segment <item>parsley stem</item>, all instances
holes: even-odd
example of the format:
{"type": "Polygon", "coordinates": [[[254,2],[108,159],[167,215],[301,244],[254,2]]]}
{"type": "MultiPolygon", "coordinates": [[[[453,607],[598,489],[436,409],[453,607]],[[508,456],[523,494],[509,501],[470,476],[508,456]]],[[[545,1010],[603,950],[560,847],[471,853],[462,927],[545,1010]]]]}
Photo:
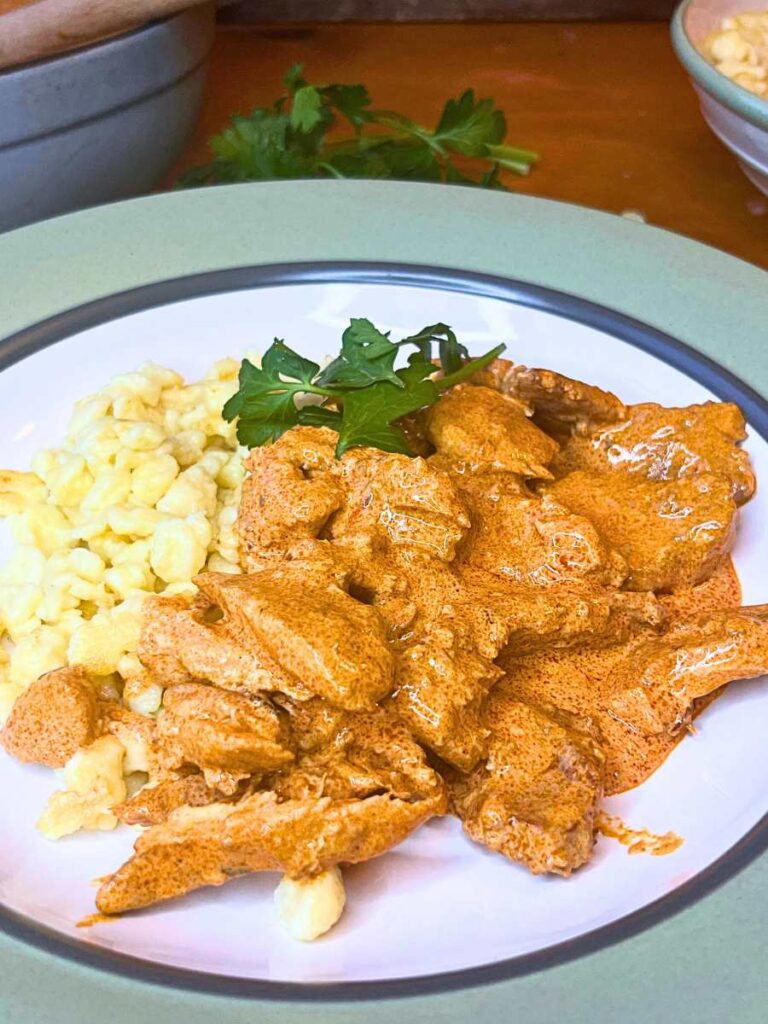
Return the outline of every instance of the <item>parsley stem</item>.
{"type": "Polygon", "coordinates": [[[435,381],[436,386],[442,391],[466,380],[488,365],[506,349],[506,345],[502,343],[494,348],[484,355],[466,363],[458,370],[435,381]]]}

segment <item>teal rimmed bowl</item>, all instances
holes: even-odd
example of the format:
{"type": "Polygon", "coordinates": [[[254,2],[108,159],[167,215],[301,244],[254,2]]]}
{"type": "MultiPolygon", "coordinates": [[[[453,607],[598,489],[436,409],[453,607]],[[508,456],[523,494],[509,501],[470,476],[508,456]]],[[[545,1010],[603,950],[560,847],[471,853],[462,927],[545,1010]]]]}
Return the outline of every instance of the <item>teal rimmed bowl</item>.
{"type": "Polygon", "coordinates": [[[719,27],[722,18],[754,9],[756,5],[748,0],[685,0],[677,8],[672,20],[672,41],[678,57],[690,75],[699,97],[703,116],[714,133],[736,156],[744,172],[761,191],[768,194],[768,101],[748,91],[718,71],[704,56],[699,48],[708,34],[719,27]]]}

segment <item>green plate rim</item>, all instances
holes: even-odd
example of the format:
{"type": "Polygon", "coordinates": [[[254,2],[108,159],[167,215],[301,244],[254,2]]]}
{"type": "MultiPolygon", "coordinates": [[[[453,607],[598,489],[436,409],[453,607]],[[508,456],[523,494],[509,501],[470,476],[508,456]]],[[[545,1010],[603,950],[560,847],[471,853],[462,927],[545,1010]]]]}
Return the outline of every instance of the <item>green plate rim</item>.
{"type": "MultiPolygon", "coordinates": [[[[758,268],[676,235],[609,215],[551,201],[440,186],[361,182],[294,182],[224,187],[196,192],[166,194],[84,211],[0,236],[0,264],[4,269],[5,286],[0,293],[0,334],[9,335],[55,314],[112,293],[174,277],[246,265],[335,260],[417,263],[513,278],[585,298],[669,333],[750,381],[763,394],[768,393],[768,364],[764,350],[768,317],[768,276],[758,268]]],[[[547,1002],[544,993],[578,971],[588,973],[596,995],[609,984],[599,965],[616,961],[615,950],[640,950],[653,960],[643,936],[571,964],[483,989],[496,1019],[506,1000],[526,992],[533,1011],[547,1002]]],[[[124,999],[115,1012],[127,1022],[133,1001],[125,985],[87,968],[64,963],[68,976],[124,999]]],[[[29,956],[12,942],[13,955],[31,974],[45,966],[62,981],[61,963],[39,952],[29,956]]],[[[140,984],[141,999],[171,1017],[171,992],[140,984]]],[[[244,1020],[238,999],[196,996],[208,1007],[228,1008],[227,1019],[244,1020]]],[[[470,1004],[473,989],[450,996],[449,1016],[470,1004]]],[[[693,912],[689,910],[644,936],[668,935],[693,912]]],[[[448,1005],[437,996],[408,1002],[415,1009],[448,1005]]],[[[279,1006],[268,1004],[274,1020],[279,1006]]]]}

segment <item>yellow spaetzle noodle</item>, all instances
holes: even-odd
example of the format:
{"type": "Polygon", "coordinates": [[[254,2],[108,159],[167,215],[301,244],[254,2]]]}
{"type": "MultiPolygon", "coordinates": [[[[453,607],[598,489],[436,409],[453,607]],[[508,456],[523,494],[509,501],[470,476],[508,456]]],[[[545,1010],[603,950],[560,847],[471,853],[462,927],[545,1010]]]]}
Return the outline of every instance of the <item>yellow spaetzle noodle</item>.
{"type": "Polygon", "coordinates": [[[724,18],[718,30],[712,33],[704,42],[704,52],[712,64],[722,73],[746,89],[761,97],[768,98],[768,10],[744,13],[724,18]]]}
{"type": "MultiPolygon", "coordinates": [[[[0,626],[4,640],[0,665],[0,721],[4,721],[17,695],[42,673],[67,664],[82,664],[103,688],[117,688],[129,708],[144,714],[155,714],[163,701],[161,688],[143,678],[136,653],[144,598],[149,594],[190,592],[194,575],[206,567],[236,573],[239,559],[234,523],[244,471],[233,425],[223,420],[220,409],[236,388],[238,361],[229,358],[216,364],[205,378],[189,385],[174,371],[150,363],[113,379],[101,392],[77,401],[62,446],[37,452],[31,471],[0,470],[0,514],[8,519],[18,546],[0,573],[0,626]]],[[[76,823],[80,806],[71,794],[58,801],[76,823]]],[[[96,827],[109,827],[114,816],[98,811],[96,827]]]]}

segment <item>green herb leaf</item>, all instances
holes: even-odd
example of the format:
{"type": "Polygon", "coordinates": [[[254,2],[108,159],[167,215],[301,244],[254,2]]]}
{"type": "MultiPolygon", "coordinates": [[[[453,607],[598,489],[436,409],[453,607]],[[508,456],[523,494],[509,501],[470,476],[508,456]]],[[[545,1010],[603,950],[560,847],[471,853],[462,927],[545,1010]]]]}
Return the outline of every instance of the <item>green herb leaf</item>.
{"type": "Polygon", "coordinates": [[[304,85],[295,92],[291,108],[290,119],[291,127],[303,132],[309,132],[323,120],[322,109],[322,96],[314,86],[304,85]]]}
{"type": "Polygon", "coordinates": [[[304,66],[302,63],[295,63],[289,68],[284,77],[283,82],[287,90],[292,94],[296,92],[307,84],[303,76],[304,66]]]}
{"type": "Polygon", "coordinates": [[[228,422],[238,418],[237,435],[241,444],[254,447],[276,440],[282,433],[301,422],[295,399],[297,394],[303,392],[318,393],[311,381],[319,369],[318,364],[302,357],[286,346],[283,341],[277,339],[262,357],[262,367],[257,367],[247,360],[242,361],[239,376],[239,389],[224,405],[222,415],[228,422]]]}
{"type": "Polygon", "coordinates": [[[459,343],[453,330],[447,324],[439,323],[424,328],[416,334],[404,340],[402,344],[410,343],[418,346],[425,359],[431,359],[431,348],[432,342],[437,341],[439,345],[439,357],[441,368],[445,374],[451,373],[460,368],[469,356],[468,349],[459,343]]]}
{"type": "Polygon", "coordinates": [[[255,180],[325,177],[338,178],[369,178],[443,182],[503,189],[499,168],[525,174],[537,157],[531,151],[503,144],[506,130],[504,115],[490,99],[476,100],[472,89],[447,102],[434,133],[400,112],[372,109],[368,90],[360,84],[313,85],[305,80],[302,65],[296,64],[287,73],[284,80],[288,95],[281,96],[271,106],[255,108],[248,116],[233,116],[224,131],[208,140],[214,159],[197,168],[191,168],[178,177],[177,188],[255,180]],[[353,134],[346,138],[328,137],[342,119],[352,126],[353,134]],[[460,168],[454,163],[453,154],[481,163],[479,168],[463,160],[460,168]]]}
{"type": "Polygon", "coordinates": [[[495,107],[493,99],[475,100],[474,90],[469,89],[462,94],[458,100],[449,100],[446,104],[435,132],[435,140],[447,147],[468,156],[481,157],[486,155],[486,146],[501,143],[506,133],[506,123],[503,113],[495,107]]]}
{"type": "Polygon", "coordinates": [[[389,452],[412,454],[404,433],[392,422],[410,413],[434,403],[439,395],[438,388],[429,376],[434,370],[434,366],[424,361],[420,353],[412,356],[408,367],[396,372],[401,382],[399,388],[387,381],[380,381],[366,388],[351,392],[344,396],[343,411],[335,457],[340,458],[349,448],[363,446],[374,447],[389,452]]]}
{"type": "Polygon", "coordinates": [[[262,446],[276,440],[284,433],[300,421],[293,394],[289,392],[284,393],[265,396],[261,402],[245,405],[237,425],[237,435],[240,443],[250,448],[262,446]]]}
{"type": "Polygon", "coordinates": [[[305,384],[310,384],[319,371],[319,364],[305,358],[289,348],[282,339],[276,339],[262,358],[262,370],[273,382],[278,382],[280,374],[293,380],[299,381],[305,384]]]}
{"type": "Polygon", "coordinates": [[[298,409],[298,421],[301,425],[321,427],[327,427],[339,431],[342,417],[339,411],[318,405],[308,405],[298,409]]]}
{"type": "Polygon", "coordinates": [[[321,95],[327,103],[338,111],[355,126],[360,126],[370,118],[366,108],[370,106],[371,100],[367,89],[362,85],[345,85],[337,84],[324,87],[321,91],[321,95]]]}
{"type": "Polygon", "coordinates": [[[442,391],[461,383],[467,380],[494,361],[506,348],[505,344],[500,344],[482,356],[464,363],[461,367],[437,380],[436,384],[439,390],[442,391]]]}
{"type": "Polygon", "coordinates": [[[388,335],[381,333],[367,318],[351,319],[349,327],[342,334],[342,353],[321,372],[316,383],[324,387],[361,388],[380,380],[388,380],[398,387],[404,386],[393,368],[398,349],[389,339],[388,335]]]}
{"type": "Polygon", "coordinates": [[[396,422],[404,416],[434,403],[442,391],[466,379],[490,362],[505,348],[502,344],[479,359],[469,361],[466,348],[459,343],[451,327],[443,323],[433,324],[397,343],[366,318],[354,318],[342,335],[340,355],[321,371],[318,364],[298,354],[277,338],[263,356],[260,368],[244,358],[240,366],[238,391],[224,404],[223,415],[228,422],[237,419],[237,436],[241,443],[253,448],[274,441],[294,425],[330,427],[338,432],[337,457],[353,446],[369,446],[392,452],[411,454],[406,437],[396,422]],[[415,346],[406,367],[394,371],[394,363],[401,347],[415,346]],[[437,342],[444,377],[437,378],[431,351],[437,342]],[[296,401],[300,395],[313,396],[310,400],[296,401]]]}

